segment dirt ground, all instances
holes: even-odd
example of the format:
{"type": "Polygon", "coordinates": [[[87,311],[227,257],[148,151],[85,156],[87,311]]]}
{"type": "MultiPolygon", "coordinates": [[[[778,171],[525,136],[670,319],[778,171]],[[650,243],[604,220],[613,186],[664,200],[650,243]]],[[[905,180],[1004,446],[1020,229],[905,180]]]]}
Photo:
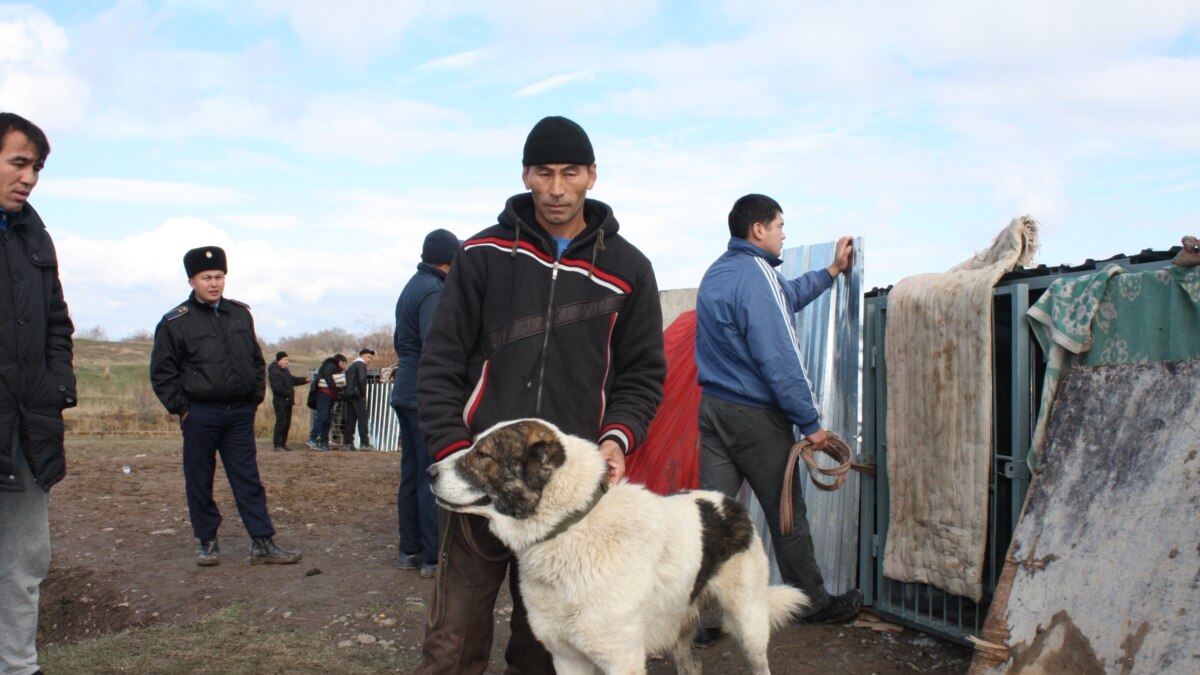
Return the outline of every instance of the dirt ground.
{"type": "MultiPolygon", "coordinates": [[[[304,552],[304,561],[294,566],[249,566],[244,560],[250,547],[223,474],[218,468],[215,493],[226,519],[220,533],[222,564],[204,569],[195,564],[196,545],[187,518],[178,439],[68,438],[69,476],[51,492],[53,567],[43,587],[40,648],[81,641],[114,631],[165,623],[182,625],[238,602],[253,616],[353,649],[384,647],[395,651],[395,671],[408,673],[419,653],[432,582],[397,568],[395,495],[399,457],[394,453],[271,451],[268,443],[260,443],[259,461],[279,544],[304,552]]],[[[773,636],[770,659],[774,673],[965,673],[969,665],[970,649],[907,630],[897,635],[848,626],[788,628],[773,636]]],[[[724,639],[701,653],[706,673],[745,673],[743,659],[730,640],[724,639]]],[[[511,602],[505,593],[498,602],[491,674],[501,672],[511,602]]],[[[652,660],[650,673],[674,673],[670,660],[652,660]]]]}

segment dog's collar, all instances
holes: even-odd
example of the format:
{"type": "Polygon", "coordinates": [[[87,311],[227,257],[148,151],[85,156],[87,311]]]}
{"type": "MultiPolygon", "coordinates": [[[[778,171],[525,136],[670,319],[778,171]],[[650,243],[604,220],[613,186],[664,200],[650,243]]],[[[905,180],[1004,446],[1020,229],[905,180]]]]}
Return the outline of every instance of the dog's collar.
{"type": "Polygon", "coordinates": [[[607,491],[609,485],[607,472],[605,473],[587,503],[580,509],[571,513],[561,521],[544,537],[535,543],[543,543],[552,539],[563,533],[586,517],[607,491]]]}

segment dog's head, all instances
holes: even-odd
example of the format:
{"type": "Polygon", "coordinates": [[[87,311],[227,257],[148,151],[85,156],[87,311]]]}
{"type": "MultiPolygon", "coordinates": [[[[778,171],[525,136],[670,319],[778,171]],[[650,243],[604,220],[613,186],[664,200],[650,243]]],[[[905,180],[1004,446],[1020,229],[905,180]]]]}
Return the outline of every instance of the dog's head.
{"type": "Polygon", "coordinates": [[[554,426],[539,420],[521,420],[495,426],[481,434],[470,448],[429,467],[432,490],[440,506],[452,511],[482,515],[494,519],[498,516],[519,520],[531,518],[536,513],[544,491],[555,471],[566,462],[566,451],[563,434],[554,426]]]}

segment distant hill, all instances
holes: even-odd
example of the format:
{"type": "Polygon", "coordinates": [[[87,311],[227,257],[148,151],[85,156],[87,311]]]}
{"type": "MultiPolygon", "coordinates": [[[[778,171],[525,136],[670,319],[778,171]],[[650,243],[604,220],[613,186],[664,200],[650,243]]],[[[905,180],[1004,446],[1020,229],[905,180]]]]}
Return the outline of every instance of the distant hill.
{"type": "MultiPolygon", "coordinates": [[[[65,412],[67,434],[131,435],[138,436],[180,434],[177,419],[167,414],[149,386],[149,366],[152,343],[148,341],[129,341],[115,342],[75,339],[75,368],[78,381],[79,405],[65,412]]],[[[298,375],[318,366],[327,355],[305,354],[289,351],[291,369],[298,375]]],[[[268,395],[256,419],[256,436],[269,438],[274,416],[268,395]]],[[[299,407],[294,411],[293,439],[299,440],[307,428],[307,411],[302,390],[298,396],[299,407]]],[[[265,358],[269,362],[275,354],[272,350],[265,358]]]]}

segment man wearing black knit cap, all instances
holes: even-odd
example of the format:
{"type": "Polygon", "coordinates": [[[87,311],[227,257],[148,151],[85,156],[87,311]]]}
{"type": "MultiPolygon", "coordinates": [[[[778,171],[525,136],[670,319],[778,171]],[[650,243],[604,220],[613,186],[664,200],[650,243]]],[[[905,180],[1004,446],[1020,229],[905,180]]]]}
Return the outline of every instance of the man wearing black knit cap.
{"type": "Polygon", "coordinates": [[[183,440],[183,461],[188,508],[194,536],[199,540],[199,566],[213,566],[221,562],[217,534],[222,517],[212,495],[216,456],[219,452],[241,519],[251,537],[250,564],[299,562],[301,554],[278,547],[273,540],[275,530],[267,510],[266,495],[258,471],[254,431],[255,413],[265,394],[265,364],[248,305],[223,296],[227,267],[225,251],[215,245],[188,250],[183,259],[192,293],[186,301],[164,315],[156,328],[150,368],[152,388],[169,413],[179,416],[183,440]]]}
{"type": "Polygon", "coordinates": [[[286,444],[289,436],[295,397],[295,387],[310,382],[307,377],[293,375],[289,368],[289,354],[280,350],[275,356],[275,361],[268,366],[268,381],[272,394],[272,401],[276,419],[273,434],[274,451],[290,451],[286,444]]]}
{"type": "Polygon", "coordinates": [[[432,577],[437,566],[438,552],[437,510],[427,474],[430,458],[424,437],[420,430],[418,416],[417,379],[419,360],[447,274],[461,246],[459,239],[448,230],[438,229],[429,233],[424,240],[417,271],[405,286],[398,299],[395,310],[394,346],[398,360],[390,402],[398,418],[401,436],[401,473],[397,496],[398,530],[398,564],[401,569],[420,569],[421,577],[432,577]]]}
{"type": "MultiPolygon", "coordinates": [[[[529,192],[510,197],[496,224],[467,240],[451,268],[422,352],[418,385],[420,423],[433,459],[439,461],[470,447],[472,436],[500,422],[527,417],[545,418],[567,433],[596,440],[614,483],[625,474],[625,455],[637,449],[661,398],[665,372],[661,312],[654,273],[646,257],[618,233],[619,226],[608,205],[586,197],[598,174],[589,137],[577,123],[562,117],[547,117],[536,124],[525,142],[522,179],[529,192]]],[[[468,674],[485,672],[491,645],[494,600],[507,571],[513,598],[512,636],[505,654],[509,672],[530,675],[554,672],[552,661],[529,627],[513,557],[491,533],[484,517],[442,512],[440,561],[419,673],[468,674]]],[[[614,568],[614,585],[621,572],[614,568]]]]}

